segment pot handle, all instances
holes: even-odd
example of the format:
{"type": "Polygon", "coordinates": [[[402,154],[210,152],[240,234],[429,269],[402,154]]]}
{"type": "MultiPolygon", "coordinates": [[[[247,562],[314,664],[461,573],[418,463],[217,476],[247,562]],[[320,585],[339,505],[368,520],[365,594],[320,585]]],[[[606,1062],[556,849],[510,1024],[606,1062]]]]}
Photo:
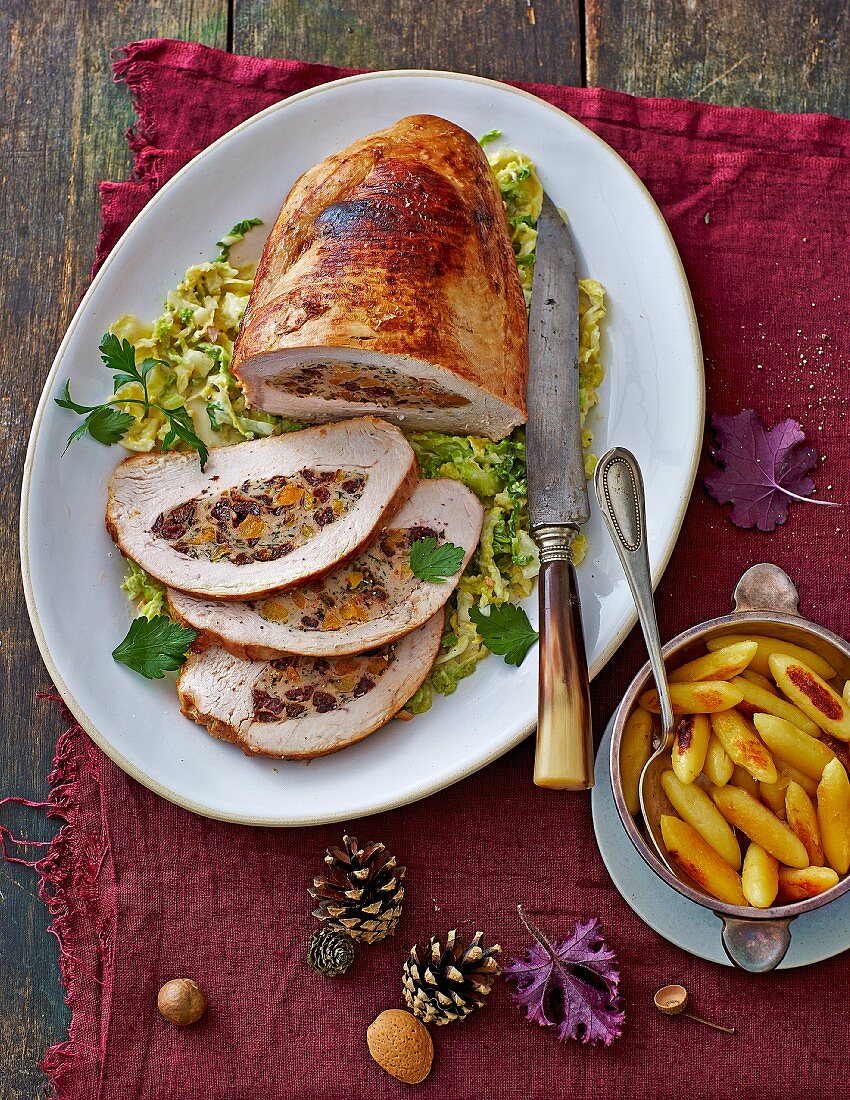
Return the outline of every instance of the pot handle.
{"type": "Polygon", "coordinates": [[[776,968],[785,956],[791,942],[790,919],[758,920],[723,917],[722,941],[725,952],[735,966],[751,973],[766,973],[776,968]]]}
{"type": "Polygon", "coordinates": [[[794,615],[799,615],[799,597],[797,589],[788,575],[779,567],[770,563],[759,563],[748,569],[739,580],[733,594],[735,612],[769,611],[794,615]]]}

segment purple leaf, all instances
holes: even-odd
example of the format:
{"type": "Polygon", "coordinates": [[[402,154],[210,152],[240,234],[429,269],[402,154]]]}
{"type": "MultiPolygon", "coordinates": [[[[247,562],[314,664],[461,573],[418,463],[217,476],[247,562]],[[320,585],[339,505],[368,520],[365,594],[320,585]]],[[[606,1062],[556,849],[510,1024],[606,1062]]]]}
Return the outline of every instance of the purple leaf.
{"type": "MultiPolygon", "coordinates": [[[[799,423],[789,417],[768,431],[754,410],[747,409],[734,416],[714,416],[710,422],[717,443],[710,453],[713,461],[723,468],[705,477],[706,490],[717,503],[733,505],[729,517],[736,526],[769,532],[786,521],[789,500],[805,501],[816,489],[808,474],[817,467],[817,453],[813,447],[805,443],[805,436],[799,423]]],[[[840,506],[833,502],[809,500],[814,504],[840,506]]]]}
{"type": "Polygon", "coordinates": [[[607,1046],[622,1034],[625,1013],[618,990],[620,976],[615,955],[604,942],[599,921],[595,918],[577,924],[568,939],[550,942],[518,907],[519,915],[537,942],[531,945],[521,957],[512,958],[505,968],[505,977],[516,985],[514,999],[524,1010],[529,1021],[555,1028],[561,1041],[572,1038],[591,1044],[601,1042],[607,1046]]]}

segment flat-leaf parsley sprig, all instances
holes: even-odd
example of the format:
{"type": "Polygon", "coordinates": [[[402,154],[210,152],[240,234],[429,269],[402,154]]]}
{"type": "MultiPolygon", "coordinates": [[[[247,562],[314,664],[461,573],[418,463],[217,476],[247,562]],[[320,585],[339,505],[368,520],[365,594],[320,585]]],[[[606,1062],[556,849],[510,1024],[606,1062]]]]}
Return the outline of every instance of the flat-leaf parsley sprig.
{"type": "Polygon", "coordinates": [[[143,617],[134,620],[125,638],[113,652],[113,658],[148,679],[161,679],[167,671],[177,671],[184,664],[188,651],[198,636],[196,631],[176,623],[168,615],[157,615],[149,620],[143,617]]]}
{"type": "Polygon", "coordinates": [[[410,549],[410,569],[417,577],[427,582],[443,584],[448,577],[456,575],[463,561],[464,549],[449,542],[439,544],[434,536],[427,536],[413,542],[410,549]]]}
{"type": "Polygon", "coordinates": [[[102,359],[107,368],[113,371],[113,396],[110,400],[95,406],[80,405],[72,399],[68,381],[66,381],[62,397],[54,400],[56,404],[86,417],[69,437],[65,448],[86,434],[105,445],[112,445],[121,441],[134,422],[134,417],[117,406],[132,404],[142,406],[145,417],[155,408],[167,419],[168,431],[163,440],[163,447],[167,450],[180,440],[197,452],[203,470],[208,458],[208,447],[196,433],[188,410],[183,406],[172,409],[150,399],[147,382],[149,374],[157,364],[169,367],[161,360],[146,358],[137,365],[135,348],[127,339],[121,340],[114,334],[106,333],[101,342],[99,348],[102,359]],[[129,384],[138,384],[142,391],[142,399],[119,394],[120,389],[129,384]]]}
{"type": "Polygon", "coordinates": [[[510,603],[499,605],[491,605],[487,616],[477,607],[471,608],[469,614],[485,646],[492,652],[503,656],[506,664],[521,665],[529,649],[539,637],[539,633],[532,628],[526,612],[522,608],[510,603]]]}

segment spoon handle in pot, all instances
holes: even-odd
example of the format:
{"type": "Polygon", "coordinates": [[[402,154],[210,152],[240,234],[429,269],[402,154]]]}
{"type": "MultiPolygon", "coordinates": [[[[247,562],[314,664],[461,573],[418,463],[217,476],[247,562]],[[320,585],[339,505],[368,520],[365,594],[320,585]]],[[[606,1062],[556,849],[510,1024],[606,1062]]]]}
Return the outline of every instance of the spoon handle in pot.
{"type": "Polygon", "coordinates": [[[644,486],[640,467],[634,455],[624,448],[614,448],[601,457],[597,465],[594,477],[596,494],[600,509],[624,569],[637,609],[660,699],[663,730],[666,736],[673,728],[673,716],[654,605],[647,544],[644,486]]]}

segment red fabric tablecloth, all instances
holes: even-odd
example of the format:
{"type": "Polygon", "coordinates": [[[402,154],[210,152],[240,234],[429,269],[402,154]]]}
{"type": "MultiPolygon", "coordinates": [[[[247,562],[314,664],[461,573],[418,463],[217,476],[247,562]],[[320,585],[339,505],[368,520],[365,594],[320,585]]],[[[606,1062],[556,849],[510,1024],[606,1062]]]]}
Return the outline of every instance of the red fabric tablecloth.
{"type": "MultiPolygon", "coordinates": [[[[802,972],[750,977],[688,956],[644,926],[617,894],[595,849],[588,796],[538,791],[531,784],[532,746],[529,742],[472,778],[417,805],[348,825],[362,839],[382,839],[408,868],[407,899],[397,938],[361,952],[357,966],[342,980],[322,980],[304,966],[305,942],[314,926],[305,889],[327,844],[340,838],[341,827],[270,831],[209,822],[157,799],[104,758],[78,729],[60,739],[52,798],[68,821],[41,866],[45,894],[55,916],[73,1019],[70,1041],[48,1052],[47,1064],[63,1100],[252,1100],[285,1094],[293,1100],[384,1100],[407,1094],[367,1056],[364,1030],[378,1010],[400,1004],[399,970],[409,945],[435,931],[482,928],[510,954],[528,941],[513,909],[519,900],[551,935],[569,930],[577,917],[597,915],[620,959],[627,1012],[625,1037],[606,1050],[565,1043],[523,1021],[500,983],[487,1010],[436,1033],[436,1067],[419,1094],[455,1100],[638,1097],[757,1098],[836,1097],[849,1080],[843,1027],[849,962],[844,956],[802,972]],[[154,1009],[159,983],[175,975],[193,976],[208,992],[211,1007],[200,1025],[181,1031],[163,1023],[154,1009]],[[656,1013],[651,1005],[654,988],[673,980],[685,982],[702,1014],[739,1027],[735,1039],[656,1013]]],[[[829,117],[782,115],[669,100],[640,100],[602,90],[532,86],[531,90],[581,119],[623,155],[647,184],[671,227],[690,279],[704,341],[710,412],[729,413],[753,405],[769,424],[789,414],[799,418],[824,459],[816,478],[821,494],[850,502],[847,444],[850,122],[829,117]]],[[[344,74],[324,66],[236,57],[184,42],[150,41],[128,46],[117,69],[132,90],[140,122],[130,136],[137,168],[134,182],[104,184],[101,259],[152,193],[199,150],[241,120],[285,96],[344,74]]],[[[840,633],[848,634],[846,513],[796,504],[786,525],[770,536],[734,529],[698,483],[676,551],[658,593],[664,636],[726,610],[734,583],[745,568],[764,558],[781,564],[799,582],[806,612],[840,633]]],[[[634,635],[593,685],[595,713],[600,730],[645,653],[634,635]]]]}

